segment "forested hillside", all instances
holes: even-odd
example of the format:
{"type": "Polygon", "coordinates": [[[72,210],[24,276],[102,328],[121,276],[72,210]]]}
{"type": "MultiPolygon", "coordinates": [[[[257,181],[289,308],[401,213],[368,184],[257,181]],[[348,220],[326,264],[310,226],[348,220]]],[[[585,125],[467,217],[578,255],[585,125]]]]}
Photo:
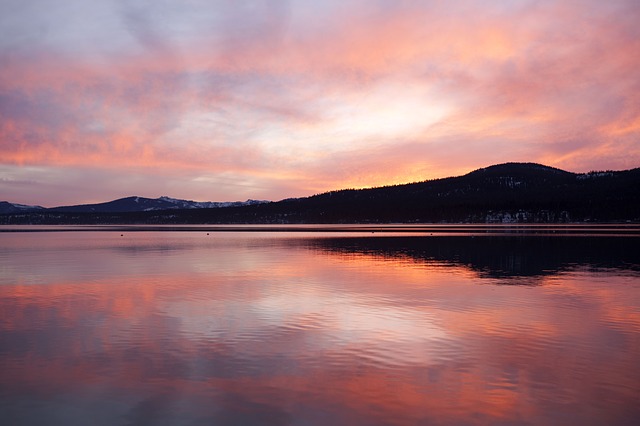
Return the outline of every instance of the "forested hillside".
{"type": "Polygon", "coordinates": [[[418,223],[439,222],[450,223],[523,222],[534,223],[640,221],[640,170],[593,172],[585,174],[577,174],[532,163],[507,163],[477,170],[463,176],[440,179],[408,184],[356,190],[352,189],[333,191],[309,197],[283,200],[278,202],[233,207],[121,213],[69,213],[50,211],[41,211],[0,215],[0,222],[6,223],[147,223],[151,224],[210,223],[418,223]]]}

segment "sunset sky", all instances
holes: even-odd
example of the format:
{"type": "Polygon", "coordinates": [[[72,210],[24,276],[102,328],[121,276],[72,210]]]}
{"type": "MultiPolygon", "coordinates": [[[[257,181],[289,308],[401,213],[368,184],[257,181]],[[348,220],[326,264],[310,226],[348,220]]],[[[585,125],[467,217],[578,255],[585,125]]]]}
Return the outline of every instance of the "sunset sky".
{"type": "Polygon", "coordinates": [[[457,175],[488,165],[511,161],[533,161],[575,172],[640,167],[640,4],[639,0],[492,1],[292,0],[250,1],[0,0],[0,200],[47,206],[99,202],[132,195],[156,198],[162,195],[204,201],[226,201],[298,197],[340,188],[377,186],[457,175]]]}

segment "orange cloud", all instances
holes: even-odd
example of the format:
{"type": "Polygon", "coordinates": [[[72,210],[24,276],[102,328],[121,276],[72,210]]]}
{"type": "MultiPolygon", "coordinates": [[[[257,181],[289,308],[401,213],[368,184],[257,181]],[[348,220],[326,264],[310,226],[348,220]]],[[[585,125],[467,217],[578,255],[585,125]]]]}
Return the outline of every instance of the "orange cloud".
{"type": "MultiPolygon", "coordinates": [[[[16,173],[27,174],[25,166],[44,166],[52,169],[92,167],[135,174],[137,166],[166,175],[166,185],[189,187],[189,182],[230,173],[263,188],[252,198],[283,198],[351,186],[369,186],[441,177],[504,161],[539,161],[577,171],[636,167],[639,158],[633,142],[638,136],[637,70],[640,45],[635,23],[640,13],[634,2],[600,3],[553,2],[480,5],[470,1],[436,7],[421,3],[375,6],[357,1],[306,8],[295,3],[278,9],[256,4],[256,10],[225,4],[216,9],[184,7],[179,13],[168,5],[156,6],[167,18],[162,26],[155,15],[130,6],[98,24],[88,39],[112,40],[89,51],[80,28],[51,27],[67,44],[36,38],[28,48],[2,48],[3,66],[0,72],[1,145],[0,162],[16,173]],[[350,171],[337,179],[332,161],[340,163],[350,171]],[[301,183],[287,182],[293,175],[301,183]]],[[[192,186],[189,193],[208,199],[217,197],[192,186]]],[[[231,194],[232,188],[219,187],[212,193],[231,194]]],[[[138,193],[152,190],[141,179],[138,193]]],[[[8,186],[7,193],[18,194],[22,191],[8,186]]],[[[7,32],[6,40],[20,36],[7,32]]]]}

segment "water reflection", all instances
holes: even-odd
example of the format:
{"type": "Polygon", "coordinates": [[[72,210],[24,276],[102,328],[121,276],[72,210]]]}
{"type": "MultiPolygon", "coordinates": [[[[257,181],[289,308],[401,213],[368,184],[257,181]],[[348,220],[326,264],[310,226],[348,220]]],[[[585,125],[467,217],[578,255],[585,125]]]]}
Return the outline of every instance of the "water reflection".
{"type": "Polygon", "coordinates": [[[335,236],[226,234],[210,238],[203,234],[145,233],[122,237],[103,232],[52,235],[1,235],[0,258],[0,416],[11,424],[366,424],[636,424],[639,417],[640,295],[637,242],[633,239],[585,239],[404,238],[348,238],[335,236]],[[534,286],[495,286],[513,279],[539,284],[534,286]]]}
{"type": "Polygon", "coordinates": [[[444,236],[440,237],[401,237],[327,238],[310,240],[305,243],[327,251],[340,253],[363,254],[389,259],[410,259],[416,262],[429,264],[440,263],[467,267],[476,272],[482,277],[502,278],[551,276],[578,267],[584,267],[592,269],[610,269],[632,273],[640,272],[640,238],[610,237],[575,237],[531,236],[527,237],[509,236],[497,236],[483,237],[444,236]]]}

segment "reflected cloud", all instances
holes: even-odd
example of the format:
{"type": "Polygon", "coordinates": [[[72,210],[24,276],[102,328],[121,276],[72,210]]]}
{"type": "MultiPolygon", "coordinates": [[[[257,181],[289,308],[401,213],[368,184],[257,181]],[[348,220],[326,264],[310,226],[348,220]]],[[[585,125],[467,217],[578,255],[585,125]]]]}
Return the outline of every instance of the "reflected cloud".
{"type": "Polygon", "coordinates": [[[230,233],[207,239],[197,233],[137,233],[118,246],[121,237],[103,231],[87,235],[81,232],[0,235],[4,242],[12,241],[16,250],[0,250],[0,375],[0,412],[8,418],[65,421],[94,418],[97,411],[110,424],[132,424],[144,422],[249,424],[267,421],[274,424],[391,424],[505,422],[528,421],[549,424],[570,417],[580,422],[631,424],[639,416],[636,400],[640,371],[636,368],[640,330],[637,257],[634,238],[544,237],[514,238],[482,237],[324,237],[305,234],[230,233]],[[539,286],[495,285],[512,279],[534,282],[539,286]],[[123,263],[116,273],[89,259],[94,256],[109,266],[123,263]],[[9,267],[17,262],[35,270],[24,278],[24,269],[9,267]],[[79,272],[52,273],[51,264],[79,272]],[[542,256],[539,262],[529,261],[534,252],[542,256]]]}

